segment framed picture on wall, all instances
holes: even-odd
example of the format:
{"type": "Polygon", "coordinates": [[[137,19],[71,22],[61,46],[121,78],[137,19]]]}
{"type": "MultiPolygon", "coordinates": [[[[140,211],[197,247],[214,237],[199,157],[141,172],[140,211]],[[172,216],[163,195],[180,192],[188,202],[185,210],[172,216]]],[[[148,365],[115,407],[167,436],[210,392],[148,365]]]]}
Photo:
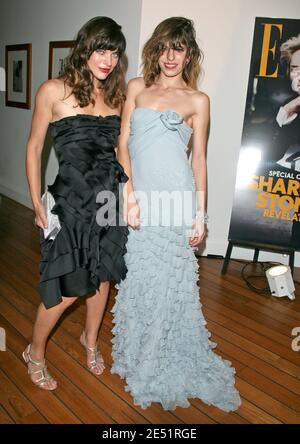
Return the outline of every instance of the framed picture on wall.
{"type": "Polygon", "coordinates": [[[31,105],[31,72],[32,52],[32,48],[31,44],[20,44],[16,45],[6,45],[6,60],[5,64],[6,80],[6,106],[10,106],[22,108],[30,109],[31,105]]]}
{"type": "Polygon", "coordinates": [[[74,47],[74,41],[50,41],[49,44],[49,64],[48,77],[49,79],[58,77],[62,73],[64,66],[66,57],[70,54],[70,48],[74,47]]]}

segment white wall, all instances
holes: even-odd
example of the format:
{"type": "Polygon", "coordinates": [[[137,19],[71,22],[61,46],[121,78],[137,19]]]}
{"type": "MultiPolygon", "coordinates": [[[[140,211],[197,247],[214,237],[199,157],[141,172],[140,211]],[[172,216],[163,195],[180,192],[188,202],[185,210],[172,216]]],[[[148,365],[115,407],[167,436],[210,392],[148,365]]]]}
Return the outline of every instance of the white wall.
{"type": "MultiPolygon", "coordinates": [[[[25,172],[25,148],[31,121],[35,94],[39,86],[48,76],[48,61],[49,41],[56,40],[72,40],[82,25],[89,19],[95,16],[102,15],[111,17],[121,24],[127,40],[128,49],[127,53],[130,61],[128,73],[128,78],[136,75],[138,63],[138,49],[142,0],[50,0],[1,0],[0,9],[0,81],[3,76],[3,69],[5,65],[5,45],[25,43],[32,43],[32,110],[27,110],[5,106],[5,93],[0,91],[0,129],[1,133],[0,146],[0,192],[31,208],[31,202],[25,172]]],[[[57,162],[52,149],[47,166],[45,182],[49,184],[53,181],[57,171],[57,162]]]]}
{"type": "MultiPolygon", "coordinates": [[[[210,219],[208,236],[204,253],[219,254],[225,254],[227,245],[227,239],[234,193],[236,170],[241,138],[248,81],[255,17],[300,18],[300,0],[173,0],[168,1],[154,0],[143,0],[140,42],[140,53],[144,43],[151,34],[158,23],[170,16],[184,16],[194,21],[199,43],[204,52],[204,65],[205,75],[200,88],[209,95],[211,100],[211,131],[208,149],[208,211],[210,219]]],[[[252,250],[234,248],[232,256],[244,258],[252,257],[252,250]]],[[[284,261],[282,256],[261,252],[260,259],[284,261]]],[[[299,255],[296,263],[300,265],[299,255]]]]}

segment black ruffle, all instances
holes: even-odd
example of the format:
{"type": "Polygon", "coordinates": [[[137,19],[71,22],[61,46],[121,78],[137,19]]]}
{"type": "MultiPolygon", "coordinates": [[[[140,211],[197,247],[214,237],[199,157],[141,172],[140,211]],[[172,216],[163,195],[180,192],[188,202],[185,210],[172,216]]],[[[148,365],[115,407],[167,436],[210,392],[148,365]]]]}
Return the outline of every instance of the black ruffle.
{"type": "Polygon", "coordinates": [[[127,270],[124,259],[128,232],[128,228],[119,223],[119,183],[125,183],[128,179],[122,167],[116,159],[115,148],[116,142],[120,129],[120,117],[116,115],[105,117],[79,115],[66,117],[50,125],[51,131],[55,144],[55,148],[59,163],[59,172],[53,184],[47,187],[55,199],[55,205],[51,211],[59,217],[61,229],[57,236],[54,240],[45,240],[41,229],[41,252],[39,292],[47,309],[61,302],[63,296],[81,296],[97,290],[101,282],[108,281],[119,282],[125,278],[127,270]],[[99,192],[104,190],[113,192],[116,198],[116,225],[98,226],[96,219],[97,210],[104,204],[96,203],[96,197],[99,192]]]}

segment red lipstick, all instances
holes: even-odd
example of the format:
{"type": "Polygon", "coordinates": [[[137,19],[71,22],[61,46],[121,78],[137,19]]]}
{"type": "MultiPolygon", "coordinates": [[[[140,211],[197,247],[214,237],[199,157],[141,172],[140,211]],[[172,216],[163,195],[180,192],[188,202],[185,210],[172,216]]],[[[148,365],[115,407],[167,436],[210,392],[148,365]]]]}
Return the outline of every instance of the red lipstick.
{"type": "Polygon", "coordinates": [[[108,68],[99,68],[100,71],[104,73],[109,73],[110,71],[110,69],[108,68]]]}

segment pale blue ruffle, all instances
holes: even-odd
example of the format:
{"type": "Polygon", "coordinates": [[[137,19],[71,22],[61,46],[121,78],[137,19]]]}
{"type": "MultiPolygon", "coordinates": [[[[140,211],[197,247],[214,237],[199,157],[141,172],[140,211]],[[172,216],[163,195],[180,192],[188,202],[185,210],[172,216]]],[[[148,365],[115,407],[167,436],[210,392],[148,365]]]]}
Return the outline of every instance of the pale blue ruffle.
{"type": "Polygon", "coordinates": [[[160,402],[165,410],[174,410],[177,406],[184,407],[190,406],[188,398],[199,398],[207,404],[216,406],[225,411],[237,410],[241,402],[238,391],[234,387],[235,371],[230,362],[222,359],[212,349],[217,345],[209,340],[210,334],[206,328],[206,322],[203,316],[199,300],[198,273],[198,265],[193,251],[188,245],[188,240],[180,227],[142,227],[139,231],[130,230],[125,259],[128,270],[126,279],[118,285],[119,291],[112,311],[114,316],[113,363],[111,372],[118,374],[127,381],[126,390],[130,392],[134,399],[134,403],[146,409],[153,402],[160,402]]]}

